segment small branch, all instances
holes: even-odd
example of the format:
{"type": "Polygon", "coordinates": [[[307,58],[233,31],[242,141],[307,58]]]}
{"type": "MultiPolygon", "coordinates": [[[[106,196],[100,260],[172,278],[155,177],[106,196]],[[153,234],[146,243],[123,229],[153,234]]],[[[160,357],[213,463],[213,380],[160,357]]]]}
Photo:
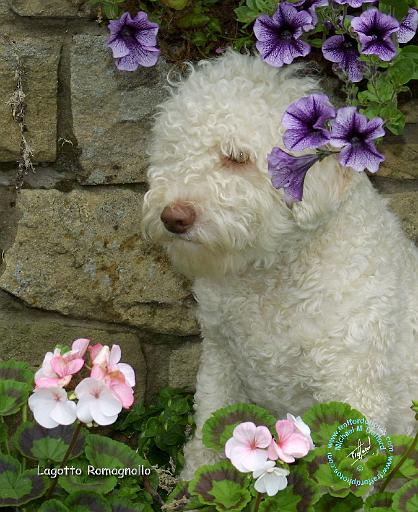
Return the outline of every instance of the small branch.
{"type": "Polygon", "coordinates": [[[258,512],[261,501],[263,496],[262,494],[258,492],[257,495],[253,510],[253,512],[258,512]]]}
{"type": "Polygon", "coordinates": [[[388,475],[383,484],[381,487],[380,492],[383,492],[386,488],[392,479],[393,479],[397,472],[405,462],[409,455],[414,449],[417,444],[418,440],[418,430],[415,436],[415,437],[411,443],[411,444],[402,457],[399,462],[395,467],[388,475]]]}
{"type": "MultiPolygon", "coordinates": [[[[60,465],[60,469],[64,467],[68,461],[72,451],[75,445],[82,428],[82,423],[80,422],[79,421],[75,429],[69,446],[60,465]]],[[[54,478],[52,483],[47,494],[47,499],[51,498],[52,495],[55,489],[58,482],[58,478],[54,478]]]]}

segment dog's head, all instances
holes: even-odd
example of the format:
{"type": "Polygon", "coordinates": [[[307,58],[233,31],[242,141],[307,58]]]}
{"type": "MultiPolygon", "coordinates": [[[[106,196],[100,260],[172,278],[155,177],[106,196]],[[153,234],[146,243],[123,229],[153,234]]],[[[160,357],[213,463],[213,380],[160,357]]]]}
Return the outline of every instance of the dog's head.
{"type": "Polygon", "coordinates": [[[274,146],[281,146],[281,121],[283,113],[290,103],[319,88],[313,79],[293,76],[292,67],[277,71],[263,63],[259,58],[228,52],[224,57],[203,63],[178,85],[169,100],[163,104],[154,128],[149,173],[150,191],[145,195],[143,223],[144,232],[156,242],[165,246],[175,266],[189,277],[222,275],[240,271],[249,264],[269,265],[276,259],[281,245],[293,234],[304,229],[315,229],[331,211],[337,209],[348,180],[334,159],[328,158],[310,170],[305,182],[304,200],[290,208],[285,204],[283,192],[273,189],[267,169],[267,155],[274,146]]]}

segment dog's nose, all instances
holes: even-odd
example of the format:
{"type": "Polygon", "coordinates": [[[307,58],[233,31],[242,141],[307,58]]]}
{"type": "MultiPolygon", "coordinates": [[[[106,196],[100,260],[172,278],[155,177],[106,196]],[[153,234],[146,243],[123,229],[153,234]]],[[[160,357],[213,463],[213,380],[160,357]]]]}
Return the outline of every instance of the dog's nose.
{"type": "Polygon", "coordinates": [[[177,202],[170,206],[166,206],[163,210],[160,217],[166,229],[172,233],[181,234],[187,232],[194,224],[196,217],[196,212],[192,205],[181,202],[177,202]]]}

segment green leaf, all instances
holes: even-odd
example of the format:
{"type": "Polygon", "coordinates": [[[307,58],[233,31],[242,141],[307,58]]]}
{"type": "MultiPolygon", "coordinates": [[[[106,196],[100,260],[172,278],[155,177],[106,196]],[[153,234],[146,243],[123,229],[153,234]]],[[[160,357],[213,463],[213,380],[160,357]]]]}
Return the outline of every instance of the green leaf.
{"type": "Polygon", "coordinates": [[[210,17],[202,14],[195,14],[191,13],[184,16],[176,21],[177,26],[182,29],[188,29],[202,27],[208,24],[210,20],[210,17]]]}
{"type": "Polygon", "coordinates": [[[299,505],[300,505],[301,501],[301,497],[296,494],[291,486],[287,486],[284,490],[280,491],[274,496],[270,497],[266,496],[262,502],[259,509],[260,512],[298,512],[299,510],[303,510],[309,512],[313,509],[301,509],[299,505]]]}
{"type": "Polygon", "coordinates": [[[221,481],[213,481],[212,488],[208,493],[214,497],[214,501],[213,503],[218,511],[230,510],[231,511],[239,511],[243,509],[247,503],[251,502],[251,495],[247,489],[242,489],[240,484],[232,481],[223,480],[221,481]]]}
{"type": "MultiPolygon", "coordinates": [[[[396,467],[396,466],[402,457],[406,452],[412,443],[413,438],[409,436],[398,435],[400,436],[390,436],[394,446],[392,468],[396,467]]],[[[416,446],[415,448],[408,456],[399,470],[400,475],[406,478],[410,479],[414,479],[418,478],[418,450],[416,446]]]]}
{"type": "Polygon", "coordinates": [[[35,469],[22,472],[21,467],[19,462],[11,456],[0,454],[0,507],[18,507],[43,495],[47,489],[48,484],[47,479],[37,474],[37,470],[35,469]]]}
{"type": "Polygon", "coordinates": [[[27,401],[32,388],[28,384],[10,380],[0,380],[0,416],[7,416],[16,413],[27,401]]]}
{"type": "Polygon", "coordinates": [[[137,468],[140,466],[148,467],[146,460],[141,457],[133,450],[126,445],[103,436],[91,434],[87,436],[85,452],[90,464],[96,467],[105,468],[137,468]]]}
{"type": "Polygon", "coordinates": [[[380,115],[385,121],[385,127],[395,135],[399,135],[403,130],[405,128],[406,120],[405,114],[392,104],[388,104],[383,106],[380,110],[380,115]]]}
{"type": "Polygon", "coordinates": [[[261,407],[250,404],[235,404],[221,409],[215,412],[205,423],[202,430],[203,436],[203,442],[206,447],[219,451],[223,451],[226,442],[232,435],[234,429],[239,423],[246,422],[254,422],[257,426],[264,425],[273,430],[276,420],[268,411],[261,407]]]}
{"type": "Polygon", "coordinates": [[[59,485],[69,494],[80,491],[92,491],[102,495],[102,494],[106,494],[113,490],[117,483],[117,479],[116,476],[109,475],[105,476],[99,475],[88,475],[88,464],[84,461],[75,461],[72,465],[77,468],[80,468],[82,471],[80,475],[72,474],[74,475],[61,476],[59,479],[59,485]]]}
{"type": "Polygon", "coordinates": [[[364,504],[364,512],[383,512],[386,510],[392,510],[393,493],[389,492],[382,492],[384,493],[379,493],[369,496],[366,500],[364,504]]]}
{"type": "Polygon", "coordinates": [[[251,496],[248,490],[249,481],[248,476],[239,472],[228,462],[223,461],[213,465],[205,465],[198,469],[193,480],[189,483],[189,491],[191,495],[198,497],[200,503],[214,506],[218,512],[229,510],[237,512],[243,509],[251,500],[251,496]],[[219,503],[213,493],[214,492],[222,499],[234,501],[234,507],[227,509],[221,500],[219,503]],[[228,491],[228,484],[230,487],[228,491]]]}
{"type": "Polygon", "coordinates": [[[70,509],[63,504],[62,502],[57,499],[53,499],[47,501],[42,504],[38,510],[38,512],[70,512],[70,509]]]}
{"type": "Polygon", "coordinates": [[[97,493],[80,491],[69,495],[65,501],[66,506],[71,509],[71,512],[112,512],[111,507],[107,500],[97,493]]]}
{"type": "MultiPolygon", "coordinates": [[[[14,442],[18,450],[26,457],[37,460],[50,460],[56,462],[61,462],[70,444],[75,429],[75,425],[70,425],[66,426],[62,425],[51,429],[47,429],[33,422],[26,422],[19,426],[15,435],[14,442]]],[[[84,448],[84,433],[81,431],[69,458],[73,458],[80,455],[84,448]]]]}
{"type": "Polygon", "coordinates": [[[131,501],[118,498],[114,498],[111,502],[112,512],[153,512],[153,508],[149,505],[145,503],[132,503],[131,501]]]}
{"type": "Polygon", "coordinates": [[[162,3],[166,5],[170,8],[177,10],[182,10],[187,6],[188,2],[188,0],[161,0],[162,3]]]}
{"type": "Polygon", "coordinates": [[[379,10],[386,13],[393,14],[398,20],[402,21],[406,15],[408,11],[408,0],[381,0],[379,3],[379,10]]]}
{"type": "Polygon", "coordinates": [[[393,499],[393,503],[392,508],[398,512],[418,512],[418,478],[403,485],[398,491],[394,493],[393,499]]]}
{"type": "Polygon", "coordinates": [[[304,422],[310,427],[312,434],[312,438],[316,446],[328,445],[331,437],[338,427],[350,419],[359,419],[364,417],[361,413],[346,403],[338,402],[328,402],[330,403],[317,404],[308,410],[303,417],[304,422]]]}
{"type": "Polygon", "coordinates": [[[0,380],[10,380],[20,382],[32,387],[34,376],[33,372],[29,369],[28,364],[18,361],[11,360],[9,361],[0,362],[0,380]]]}
{"type": "Polygon", "coordinates": [[[314,512],[352,512],[356,510],[360,510],[363,504],[363,500],[359,497],[357,497],[351,493],[344,498],[336,497],[328,495],[323,495],[314,508],[314,512]]]}
{"type": "Polygon", "coordinates": [[[389,68],[387,72],[389,79],[397,86],[401,85],[406,84],[413,79],[416,69],[416,65],[414,60],[407,57],[401,56],[397,58],[392,67],[389,68]]]}

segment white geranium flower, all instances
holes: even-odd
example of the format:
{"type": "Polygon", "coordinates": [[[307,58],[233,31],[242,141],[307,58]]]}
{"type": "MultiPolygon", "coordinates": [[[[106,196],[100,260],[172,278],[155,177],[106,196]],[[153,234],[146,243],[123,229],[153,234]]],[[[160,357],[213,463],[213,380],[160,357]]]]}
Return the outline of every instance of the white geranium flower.
{"type": "Polygon", "coordinates": [[[273,461],[266,461],[264,467],[253,472],[253,477],[257,479],[255,483],[255,489],[261,493],[266,493],[270,496],[277,495],[278,491],[286,488],[288,483],[286,478],[289,473],[290,472],[286,469],[278,467],[273,461]]]}
{"type": "Polygon", "coordinates": [[[106,386],[105,382],[94,378],[85,378],[75,389],[75,394],[79,400],[77,406],[77,416],[80,421],[87,424],[94,422],[100,425],[109,425],[115,422],[122,408],[122,404],[112,393],[110,389],[106,386]]]}
{"type": "Polygon", "coordinates": [[[36,421],[42,426],[46,428],[54,428],[60,425],[68,425],[73,423],[77,419],[76,410],[76,404],[68,399],[66,391],[62,388],[58,387],[40,388],[36,389],[33,394],[29,397],[28,403],[29,407],[33,413],[36,421]]]}
{"type": "Polygon", "coordinates": [[[293,422],[296,428],[309,440],[310,444],[310,450],[314,449],[315,447],[311,437],[311,431],[308,425],[304,422],[300,416],[296,417],[295,418],[292,414],[288,413],[287,418],[288,420],[293,422]]]}

